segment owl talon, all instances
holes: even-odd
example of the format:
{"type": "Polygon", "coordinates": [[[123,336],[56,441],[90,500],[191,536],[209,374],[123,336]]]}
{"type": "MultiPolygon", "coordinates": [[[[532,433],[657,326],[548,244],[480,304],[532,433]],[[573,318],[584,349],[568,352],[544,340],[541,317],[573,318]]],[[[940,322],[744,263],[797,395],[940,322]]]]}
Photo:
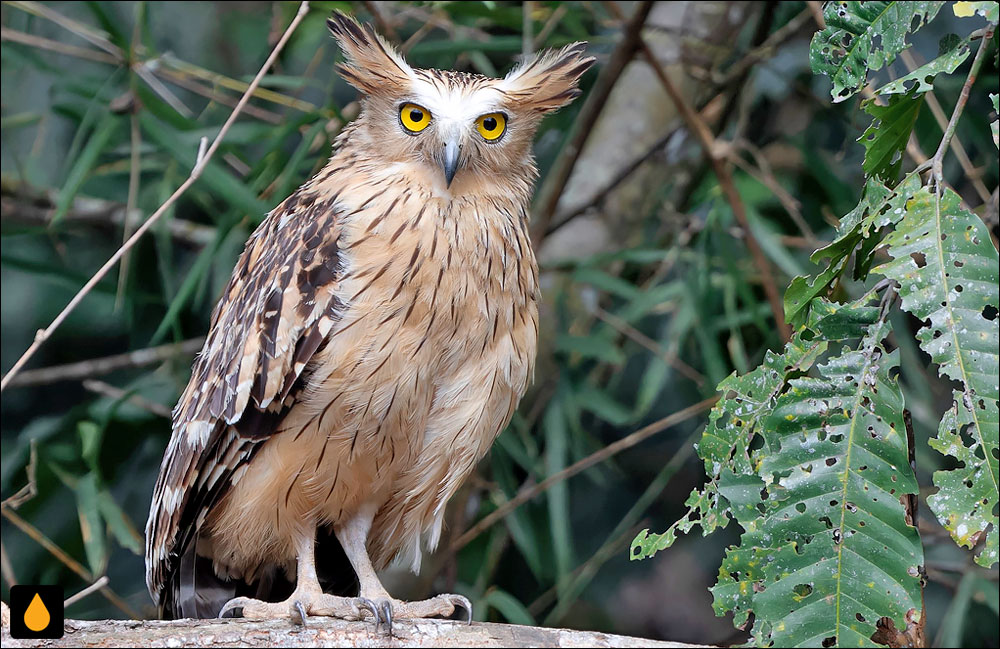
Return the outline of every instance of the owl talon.
{"type": "Polygon", "coordinates": [[[367,611],[371,613],[377,630],[381,621],[378,605],[370,599],[362,597],[358,597],[353,600],[354,607],[357,611],[358,616],[357,620],[364,620],[365,617],[362,612],[367,611]]]}
{"type": "MultiPolygon", "coordinates": [[[[391,601],[387,599],[381,599],[377,604],[380,610],[382,620],[385,622],[387,633],[389,637],[393,637],[393,609],[391,601]]],[[[379,626],[378,622],[376,622],[376,630],[378,630],[379,626]]]]}
{"type": "Polygon", "coordinates": [[[224,618],[227,613],[235,611],[236,609],[240,609],[241,615],[242,618],[242,610],[245,604],[249,602],[248,598],[242,597],[237,597],[228,601],[221,609],[218,615],[218,618],[224,618]]]}
{"type": "Polygon", "coordinates": [[[303,627],[307,627],[307,614],[302,602],[298,599],[293,602],[294,611],[298,614],[298,618],[297,622],[303,627]]]}
{"type": "Polygon", "coordinates": [[[471,602],[465,596],[454,594],[445,596],[452,602],[453,606],[464,609],[466,613],[466,623],[471,625],[473,611],[471,602]]]}

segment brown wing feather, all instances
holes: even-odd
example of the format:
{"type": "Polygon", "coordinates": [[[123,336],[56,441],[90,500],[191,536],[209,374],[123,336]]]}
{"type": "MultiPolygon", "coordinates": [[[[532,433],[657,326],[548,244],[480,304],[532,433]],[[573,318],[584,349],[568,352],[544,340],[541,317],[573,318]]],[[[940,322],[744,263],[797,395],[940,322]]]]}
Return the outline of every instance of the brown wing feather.
{"type": "Polygon", "coordinates": [[[173,413],[173,431],[154,490],[146,532],[146,580],[151,596],[163,609],[165,589],[181,555],[194,538],[207,513],[239,475],[239,469],[249,461],[259,443],[274,431],[293,400],[312,356],[320,348],[342,307],[335,295],[341,273],[336,199],[306,185],[271,212],[250,238],[220,302],[213,313],[209,336],[193,367],[192,376],[173,413]]]}

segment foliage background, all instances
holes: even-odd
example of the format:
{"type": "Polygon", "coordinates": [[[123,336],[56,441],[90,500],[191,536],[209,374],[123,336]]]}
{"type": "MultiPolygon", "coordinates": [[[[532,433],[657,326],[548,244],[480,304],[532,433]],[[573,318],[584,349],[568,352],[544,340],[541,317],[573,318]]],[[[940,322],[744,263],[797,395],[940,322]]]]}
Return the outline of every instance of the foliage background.
{"type": "MultiPolygon", "coordinates": [[[[625,16],[641,3],[316,3],[292,39],[248,113],[241,117],[205,175],[129,257],[124,275],[105,279],[38,354],[30,368],[56,366],[199,337],[245,240],[265,213],[323,164],[339,126],[353,114],[355,92],[332,72],[337,53],[323,21],[335,6],[377,21],[415,65],[502,74],[525,47],[525,24],[539,47],[588,40],[600,63],[584,80],[585,97],[545,122],[537,141],[541,195],[560,197],[547,234],[544,204],[534,214],[545,290],[539,370],[515,420],[450,510],[449,535],[417,580],[398,570],[391,577],[395,594],[414,596],[453,588],[473,598],[478,618],[540,623],[710,643],[741,642],[728,620],[713,617],[708,591],[733,529],[709,538],[686,538],[651,562],[629,563],[626,548],[639,528],[663,529],[684,511],[683,502],[703,476],[690,448],[708,418],[706,411],[549,488],[455,552],[448,548],[473,523],[517,494],[661,418],[714,395],[716,384],[734,369],[745,373],[782,342],[744,236],[699,148],[641,56],[629,63],[590,128],[574,174],[563,188],[551,171],[566,163],[566,143],[576,136],[615,59],[625,16]]],[[[0,367],[5,371],[121,242],[120,206],[131,204],[146,217],[188,176],[202,136],[213,137],[297,8],[289,3],[4,3],[2,7],[2,163],[3,181],[0,367]],[[109,60],[107,45],[117,48],[131,65],[109,60]]],[[[856,203],[863,185],[858,102],[829,103],[829,81],[809,72],[808,43],[815,30],[816,3],[659,3],[654,4],[643,35],[688,99],[730,146],[736,186],[780,291],[793,276],[815,271],[807,257],[856,203]]],[[[169,424],[162,411],[172,406],[188,378],[190,351],[150,365],[50,382],[7,388],[2,399],[2,494],[5,499],[23,486],[34,440],[37,495],[15,511],[34,531],[17,529],[5,507],[2,531],[3,597],[12,583],[62,583],[71,594],[104,573],[126,609],[142,617],[153,613],[142,579],[141,531],[169,424]],[[41,533],[86,573],[76,573],[39,544],[41,533]]],[[[954,546],[923,504],[932,472],[946,460],[925,446],[951,396],[911,337],[898,336],[903,391],[914,422],[921,501],[920,529],[927,557],[929,635],[940,646],[997,646],[997,573],[973,566],[970,554],[954,546]]],[[[997,74],[994,46],[957,131],[975,170],[971,177],[951,155],[944,171],[953,186],[997,235],[998,164],[989,131],[997,74]]],[[[936,57],[939,40],[951,31],[968,32],[948,10],[911,39],[916,64],[936,57]]],[[[931,153],[942,133],[932,109],[918,113],[915,146],[931,153]]],[[[126,615],[106,598],[92,595],[67,611],[72,618],[126,615]]],[[[947,115],[963,79],[960,74],[940,79],[935,86],[947,115]]],[[[899,59],[873,81],[876,85],[909,71],[899,59]]],[[[896,331],[920,325],[900,319],[896,331]]]]}

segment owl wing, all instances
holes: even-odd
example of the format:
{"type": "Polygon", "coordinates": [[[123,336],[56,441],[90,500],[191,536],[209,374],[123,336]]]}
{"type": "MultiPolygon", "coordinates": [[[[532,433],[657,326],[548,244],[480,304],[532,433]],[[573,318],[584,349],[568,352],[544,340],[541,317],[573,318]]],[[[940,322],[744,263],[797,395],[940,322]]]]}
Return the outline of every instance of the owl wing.
{"type": "Polygon", "coordinates": [[[306,186],[271,212],[250,238],[212,318],[209,336],[193,367],[192,376],[173,412],[173,431],[154,490],[146,532],[146,577],[148,589],[162,611],[168,582],[209,511],[250,460],[260,442],[272,434],[290,406],[308,371],[307,367],[343,309],[336,295],[341,273],[339,246],[340,225],[336,213],[336,196],[324,199],[306,186]]]}

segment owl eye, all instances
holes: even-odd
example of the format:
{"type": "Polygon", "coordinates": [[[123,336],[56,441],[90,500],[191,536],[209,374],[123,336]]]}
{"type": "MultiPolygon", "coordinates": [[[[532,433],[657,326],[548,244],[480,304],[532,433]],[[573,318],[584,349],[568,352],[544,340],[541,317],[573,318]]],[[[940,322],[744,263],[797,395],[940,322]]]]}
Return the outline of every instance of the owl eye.
{"type": "Polygon", "coordinates": [[[431,115],[427,110],[413,103],[406,103],[401,106],[399,115],[401,123],[406,130],[413,134],[419,133],[427,127],[431,121],[431,115]]]}
{"type": "Polygon", "coordinates": [[[476,122],[477,129],[481,136],[488,141],[494,141],[501,137],[505,131],[506,127],[506,118],[504,114],[500,113],[491,113],[479,117],[476,122]]]}

